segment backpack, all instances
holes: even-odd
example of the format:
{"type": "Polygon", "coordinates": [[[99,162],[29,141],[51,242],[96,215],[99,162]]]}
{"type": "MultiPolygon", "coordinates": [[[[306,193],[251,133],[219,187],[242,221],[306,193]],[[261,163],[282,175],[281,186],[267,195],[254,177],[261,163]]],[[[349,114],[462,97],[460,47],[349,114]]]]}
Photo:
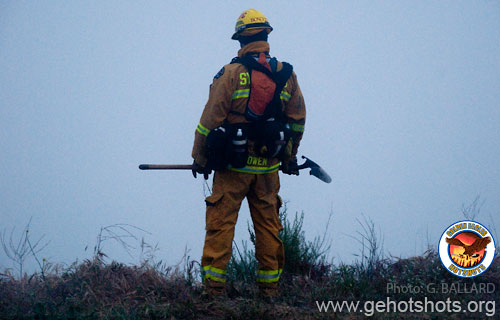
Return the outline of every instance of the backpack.
{"type": "Polygon", "coordinates": [[[254,57],[255,53],[250,52],[244,56],[233,58],[232,63],[240,63],[246,67],[250,76],[250,90],[249,97],[245,111],[244,116],[250,123],[246,130],[249,139],[256,141],[256,150],[259,156],[270,158],[276,157],[281,158],[285,150],[285,146],[290,138],[290,132],[284,115],[281,106],[281,93],[293,71],[292,65],[282,61],[283,68],[278,72],[276,71],[277,67],[277,62],[276,58],[271,58],[268,62],[265,53],[258,53],[258,60],[254,57]]]}
{"type": "Polygon", "coordinates": [[[283,68],[278,72],[276,71],[277,67],[277,62],[276,58],[272,58],[268,62],[264,53],[260,52],[257,61],[253,55],[256,54],[251,52],[242,57],[237,57],[232,59],[231,63],[240,63],[246,67],[250,76],[250,93],[246,109],[244,115],[247,120],[251,122],[261,122],[273,118],[283,121],[283,116],[281,108],[280,95],[282,91],[293,71],[292,65],[282,61],[283,68]],[[271,87],[273,92],[268,92],[271,87]]]}

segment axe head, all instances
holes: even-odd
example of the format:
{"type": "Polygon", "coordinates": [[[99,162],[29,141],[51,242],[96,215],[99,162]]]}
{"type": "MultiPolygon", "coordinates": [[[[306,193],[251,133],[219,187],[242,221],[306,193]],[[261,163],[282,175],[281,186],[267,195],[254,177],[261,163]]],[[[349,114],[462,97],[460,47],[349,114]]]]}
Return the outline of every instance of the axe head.
{"type": "Polygon", "coordinates": [[[312,175],[316,177],[322,181],[326,183],[330,183],[332,180],[328,173],[323,169],[316,163],[308,158],[304,156],[301,157],[306,160],[304,164],[300,165],[300,167],[305,168],[310,168],[310,175],[312,175]]]}
{"type": "Polygon", "coordinates": [[[316,163],[308,158],[304,156],[301,157],[307,160],[302,164],[295,167],[292,169],[299,170],[307,168],[310,168],[310,175],[312,175],[316,177],[322,181],[326,183],[330,183],[332,180],[328,173],[323,169],[316,163]]]}

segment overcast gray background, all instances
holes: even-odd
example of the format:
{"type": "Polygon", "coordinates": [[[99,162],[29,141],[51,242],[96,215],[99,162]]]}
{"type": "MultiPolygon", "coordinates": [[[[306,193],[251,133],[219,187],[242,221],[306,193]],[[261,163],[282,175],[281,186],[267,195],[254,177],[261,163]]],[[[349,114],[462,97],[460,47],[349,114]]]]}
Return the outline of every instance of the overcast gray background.
{"type": "MultiPolygon", "coordinates": [[[[478,220],[496,228],[500,221],[500,1],[390,1],[250,1],[243,3],[230,1],[1,1],[0,9],[0,230],[9,232],[15,227],[17,236],[30,218],[33,240],[44,234],[50,244],[40,255],[52,262],[68,263],[90,257],[100,227],[118,223],[132,224],[151,233],[135,232],[151,244],[158,244],[157,258],[171,264],[179,262],[186,248],[193,259],[200,259],[203,244],[205,215],[203,181],[193,179],[190,172],[142,172],[136,166],[141,163],[189,163],[194,134],[214,74],[236,54],[239,43],[230,40],[237,17],[243,10],[254,7],[266,15],[275,30],[270,34],[271,54],[294,65],[306,102],[308,114],[304,138],[299,153],[313,158],[330,173],[334,181],[328,185],[303,173],[298,177],[282,176],[281,196],[288,201],[289,213],[305,211],[304,226],[308,240],[323,233],[330,211],[334,214],[327,234],[334,245],[329,255],[337,261],[352,261],[360,246],[349,236],[360,228],[357,220],[370,217],[383,236],[386,253],[404,257],[423,253],[429,242],[434,246],[447,226],[462,218],[461,207],[479,196],[484,203],[478,220]]],[[[131,258],[118,246],[106,241],[103,248],[110,258],[129,263],[138,263],[138,251],[131,258]]],[[[242,206],[235,241],[247,239],[248,206],[242,206]]],[[[4,254],[0,252],[0,268],[13,267],[4,254]]]]}

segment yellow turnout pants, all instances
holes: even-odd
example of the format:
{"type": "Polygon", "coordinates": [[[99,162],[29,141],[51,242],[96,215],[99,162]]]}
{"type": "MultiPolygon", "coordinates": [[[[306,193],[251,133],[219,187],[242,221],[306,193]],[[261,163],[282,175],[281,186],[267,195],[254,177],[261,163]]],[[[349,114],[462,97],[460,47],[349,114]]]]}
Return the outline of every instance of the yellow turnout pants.
{"type": "Polygon", "coordinates": [[[232,244],[234,236],[234,230],[242,200],[246,197],[248,202],[255,232],[255,252],[258,263],[257,278],[258,283],[264,287],[271,288],[276,287],[284,265],[284,252],[283,245],[278,236],[279,231],[283,228],[279,218],[279,209],[281,202],[278,193],[280,186],[278,172],[263,174],[253,174],[224,170],[215,172],[213,183],[212,194],[206,198],[206,234],[202,259],[202,275],[207,284],[216,282],[220,284],[226,281],[226,267],[232,255],[232,244]]]}

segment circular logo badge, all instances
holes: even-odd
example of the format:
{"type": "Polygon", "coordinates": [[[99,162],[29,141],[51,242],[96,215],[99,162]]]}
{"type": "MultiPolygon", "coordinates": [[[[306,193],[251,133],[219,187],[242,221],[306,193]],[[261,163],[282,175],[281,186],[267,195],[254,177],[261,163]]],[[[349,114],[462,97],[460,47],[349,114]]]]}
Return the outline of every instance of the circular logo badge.
{"type": "Polygon", "coordinates": [[[445,268],[451,273],[459,277],[465,278],[469,278],[477,276],[481,274],[489,268],[495,256],[495,243],[493,237],[487,228],[481,224],[475,221],[464,220],[455,223],[449,226],[443,233],[440,239],[438,247],[440,259],[445,268]]]}

